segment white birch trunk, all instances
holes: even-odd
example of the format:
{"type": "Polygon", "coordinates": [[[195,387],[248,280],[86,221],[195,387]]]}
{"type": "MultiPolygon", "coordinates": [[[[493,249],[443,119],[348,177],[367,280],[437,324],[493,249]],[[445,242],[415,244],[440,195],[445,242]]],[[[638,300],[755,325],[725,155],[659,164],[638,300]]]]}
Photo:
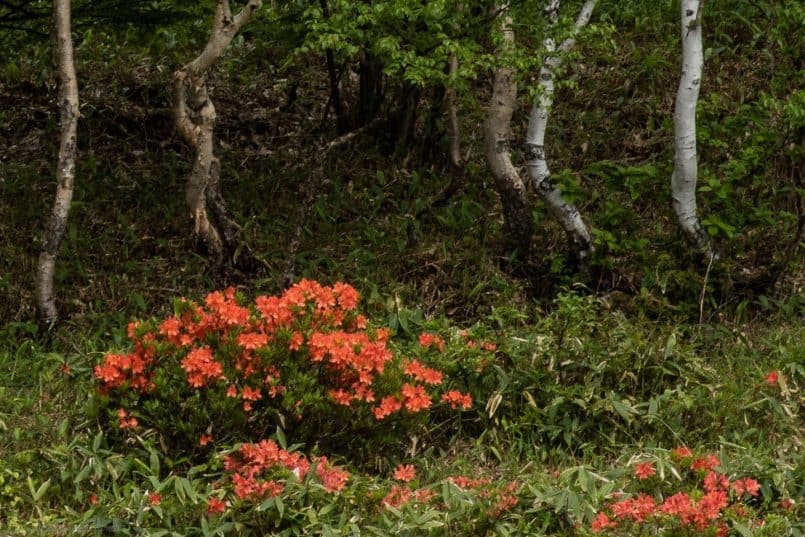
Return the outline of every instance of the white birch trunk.
{"type": "Polygon", "coordinates": [[[218,0],[211,33],[202,54],[174,73],[174,111],[176,128],[195,152],[194,162],[186,187],[186,201],[194,223],[194,236],[203,241],[218,265],[226,252],[233,249],[237,226],[227,213],[220,187],[220,163],[214,152],[214,129],[216,121],[216,113],[206,82],[206,74],[224,52],[235,36],[262,4],[262,0],[250,0],[236,16],[231,13],[229,0],[218,0]]]}
{"type": "Polygon", "coordinates": [[[54,43],[58,50],[59,98],[61,137],[56,174],[57,182],[55,199],[50,219],[45,230],[44,241],[44,248],[39,257],[36,278],[36,305],[41,322],[50,324],[57,319],[57,310],[54,297],[53,284],[55,261],[66,226],[73,194],[77,145],[77,126],[79,115],[79,97],[71,34],[71,0],[54,0],[54,43]]]}
{"type": "Polygon", "coordinates": [[[697,212],[696,193],[697,171],[696,108],[701,82],[703,63],[703,54],[700,0],[681,0],[682,62],[682,73],[675,102],[674,121],[675,152],[674,163],[674,171],[671,179],[673,206],[680,226],[688,239],[698,250],[707,254],[713,254],[710,239],[700,222],[697,212]]]}
{"type": "MultiPolygon", "coordinates": [[[[508,248],[517,252],[521,259],[527,259],[530,253],[532,228],[531,206],[528,199],[525,185],[511,159],[510,141],[511,137],[510,125],[514,107],[516,103],[517,87],[514,80],[515,68],[508,66],[496,68],[493,89],[486,120],[484,145],[485,155],[493,176],[496,189],[501,198],[504,220],[504,232],[508,248]]],[[[503,52],[514,44],[514,33],[511,27],[512,22],[511,15],[505,14],[502,21],[503,52]]]]}
{"type": "MultiPolygon", "coordinates": [[[[545,151],[545,135],[555,90],[554,78],[566,55],[575,46],[575,36],[564,40],[558,48],[550,37],[543,43],[547,54],[540,71],[539,82],[541,93],[534,103],[530,114],[526,142],[527,168],[539,194],[547,204],[550,210],[567,234],[574,252],[582,263],[594,250],[590,233],[576,207],[564,199],[561,192],[550,180],[550,174],[545,151]]],[[[588,23],[597,0],[586,0],[575,23],[574,34],[588,23]]],[[[559,0],[553,0],[545,10],[552,23],[558,18],[559,0]]]]}

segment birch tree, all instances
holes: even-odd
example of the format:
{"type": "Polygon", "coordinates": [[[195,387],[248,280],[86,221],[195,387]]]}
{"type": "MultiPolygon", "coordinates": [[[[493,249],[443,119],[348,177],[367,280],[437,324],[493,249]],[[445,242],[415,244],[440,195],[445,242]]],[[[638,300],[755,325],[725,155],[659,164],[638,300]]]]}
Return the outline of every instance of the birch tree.
{"type": "Polygon", "coordinates": [[[55,32],[54,44],[57,48],[57,65],[59,80],[60,142],[56,173],[57,182],[55,199],[50,218],[44,233],[44,247],[39,257],[36,278],[36,304],[40,320],[46,323],[53,323],[57,318],[57,309],[55,303],[53,284],[56,257],[66,227],[73,195],[77,146],[77,127],[79,115],[79,96],[71,33],[71,0],[54,0],[53,9],[53,17],[55,32]]]}
{"type": "Polygon", "coordinates": [[[239,228],[227,212],[220,186],[220,162],[214,152],[214,129],[216,121],[216,112],[207,82],[207,74],[229,45],[234,37],[260,7],[263,0],[250,0],[234,17],[231,11],[229,0],[219,0],[214,14],[212,30],[206,46],[198,57],[174,73],[173,82],[175,124],[178,131],[194,151],[194,161],[186,186],[186,201],[194,223],[194,236],[205,244],[211,256],[220,264],[227,253],[233,251],[239,228]]]}
{"type": "MultiPolygon", "coordinates": [[[[545,38],[543,46],[546,52],[546,57],[540,70],[539,81],[540,93],[534,102],[530,113],[525,148],[527,158],[526,167],[538,193],[546,203],[550,211],[558,221],[566,233],[575,255],[583,262],[594,250],[590,233],[576,207],[565,199],[560,191],[551,180],[545,152],[545,135],[555,90],[555,77],[565,58],[575,45],[575,34],[588,23],[597,0],[586,0],[575,22],[573,35],[565,40],[557,47],[552,37],[545,38]]],[[[548,19],[553,24],[557,21],[561,0],[552,0],[545,9],[548,19]]]]}
{"type": "MultiPolygon", "coordinates": [[[[510,147],[511,133],[510,125],[517,95],[517,86],[514,78],[516,73],[513,66],[503,65],[495,69],[492,95],[489,104],[484,130],[485,134],[484,145],[485,156],[493,176],[496,189],[501,197],[504,220],[504,232],[509,249],[516,251],[523,260],[530,255],[533,222],[525,184],[516,167],[512,164],[510,147]]],[[[509,13],[502,15],[501,26],[502,41],[497,57],[504,58],[514,45],[514,33],[511,27],[513,19],[509,13]]],[[[509,6],[501,6],[498,10],[505,10],[509,6]]]]}
{"type": "Polygon", "coordinates": [[[674,128],[675,146],[674,169],[671,181],[673,205],[680,226],[689,241],[701,252],[714,256],[709,236],[702,226],[697,213],[696,192],[697,174],[696,108],[701,82],[703,63],[703,53],[701,15],[702,2],[698,0],[681,0],[682,64],[682,72],[675,103],[674,116],[674,128]]]}

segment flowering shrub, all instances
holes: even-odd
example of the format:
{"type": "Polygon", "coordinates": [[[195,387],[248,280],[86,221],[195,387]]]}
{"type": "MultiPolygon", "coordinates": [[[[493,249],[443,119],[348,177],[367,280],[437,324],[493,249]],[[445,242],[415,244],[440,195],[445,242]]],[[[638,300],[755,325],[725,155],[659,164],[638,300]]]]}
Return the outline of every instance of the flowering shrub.
{"type": "Polygon", "coordinates": [[[608,535],[660,535],[691,536],[698,535],[726,537],[730,532],[728,520],[748,528],[763,523],[754,518],[752,510],[745,502],[758,496],[761,487],[758,481],[750,477],[731,479],[728,475],[719,472],[720,462],[716,456],[711,454],[695,457],[692,451],[683,446],[672,451],[672,456],[689,474],[691,488],[656,497],[643,491],[657,473],[652,463],[637,463],[632,470],[639,483],[638,492],[608,505],[598,513],[590,527],[593,533],[608,535]]]}
{"type": "MultiPolygon", "coordinates": [[[[284,489],[284,482],[292,475],[299,481],[304,480],[311,470],[311,462],[303,455],[283,450],[272,440],[263,440],[255,444],[244,444],[234,453],[224,458],[224,467],[231,480],[232,490],[237,498],[247,500],[256,500],[279,495],[284,489]]],[[[314,460],[314,472],[327,492],[337,492],[343,489],[349,477],[347,472],[329,463],[326,457],[321,457],[314,460]]],[[[220,504],[215,504],[215,509],[220,511],[220,504]]]]}
{"type": "MultiPolygon", "coordinates": [[[[408,416],[426,411],[439,401],[453,409],[470,409],[472,397],[453,389],[438,395],[445,375],[417,359],[402,359],[388,347],[389,329],[368,327],[368,320],[357,311],[360,296],[354,288],[341,282],[329,287],[304,279],[278,296],[258,296],[251,307],[244,306],[233,289],[210,293],[201,305],[181,298],[176,304],[174,315],[161,321],[130,323],[127,334],[134,348],[125,354],[109,353],[93,371],[102,393],[113,400],[119,428],[154,427],[181,442],[204,447],[215,436],[231,435],[231,439],[257,439],[270,419],[298,432],[299,441],[321,435],[323,426],[343,428],[353,422],[367,424],[363,418],[383,420],[395,415],[408,416]]],[[[444,342],[438,335],[422,334],[419,339],[423,351],[444,349],[444,342]]]]}

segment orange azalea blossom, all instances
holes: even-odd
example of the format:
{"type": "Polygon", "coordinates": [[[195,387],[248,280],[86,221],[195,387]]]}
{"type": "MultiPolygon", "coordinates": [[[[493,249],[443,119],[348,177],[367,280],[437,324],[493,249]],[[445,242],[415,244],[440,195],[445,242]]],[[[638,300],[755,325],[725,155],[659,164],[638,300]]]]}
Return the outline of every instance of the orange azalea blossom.
{"type": "Polygon", "coordinates": [[[289,350],[300,350],[304,342],[304,337],[301,332],[295,331],[291,336],[289,343],[289,350]]]}
{"type": "Polygon", "coordinates": [[[318,459],[315,471],[326,491],[331,492],[337,492],[343,490],[349,477],[347,472],[335,466],[328,464],[328,458],[323,456],[318,459]]]}
{"type": "Polygon", "coordinates": [[[376,419],[380,420],[395,412],[399,411],[402,407],[402,405],[394,396],[389,396],[382,399],[380,405],[373,410],[376,419]]]}
{"type": "Polygon", "coordinates": [[[208,500],[207,505],[207,514],[211,515],[223,513],[226,511],[227,507],[226,503],[219,499],[213,497],[208,500]]]}
{"type": "Polygon", "coordinates": [[[208,346],[194,349],[181,361],[182,368],[186,371],[188,383],[195,388],[199,388],[204,386],[215,380],[226,380],[223,374],[223,369],[222,364],[214,359],[212,351],[208,346]]]}
{"type": "Polygon", "coordinates": [[[416,360],[412,360],[404,363],[403,370],[406,375],[408,375],[421,382],[432,385],[437,385],[441,384],[443,378],[443,374],[437,370],[426,367],[416,360]]]}
{"type": "Polygon", "coordinates": [[[203,447],[207,445],[213,441],[213,439],[212,435],[205,434],[200,436],[199,441],[199,445],[203,447]]]}
{"type": "Polygon", "coordinates": [[[430,408],[432,402],[430,397],[422,386],[417,386],[406,383],[401,387],[401,393],[404,399],[403,404],[407,410],[415,413],[430,408]]]}
{"type": "Polygon", "coordinates": [[[591,529],[593,533],[597,533],[605,529],[613,528],[617,527],[617,522],[611,520],[607,514],[603,512],[599,512],[596,516],[591,525],[591,529]]]}
{"type": "Polygon", "coordinates": [[[103,364],[94,366],[94,376],[101,381],[103,388],[107,390],[119,388],[125,385],[132,389],[143,392],[149,391],[153,386],[148,368],[151,361],[150,356],[143,350],[137,352],[123,355],[109,354],[105,356],[103,364]]]}
{"type": "Polygon", "coordinates": [[[436,347],[439,351],[443,351],[445,347],[445,342],[440,336],[428,333],[421,333],[418,339],[420,345],[426,348],[436,347]]]}
{"type": "MultiPolygon", "coordinates": [[[[311,469],[311,464],[304,455],[283,450],[272,440],[264,440],[256,444],[244,444],[236,451],[224,458],[224,470],[232,475],[231,480],[234,494],[240,499],[258,499],[268,496],[276,496],[284,490],[284,484],[276,479],[263,479],[262,474],[265,473],[273,477],[277,468],[285,468],[298,480],[302,481],[311,469]]],[[[327,492],[337,492],[344,488],[349,477],[346,471],[330,463],[326,457],[317,458],[315,472],[327,492]]]]}
{"type": "Polygon", "coordinates": [[[741,496],[745,494],[754,497],[758,496],[758,493],[761,488],[759,482],[752,478],[745,478],[743,479],[739,479],[732,483],[732,487],[738,496],[741,496]]]}
{"type": "Polygon", "coordinates": [[[480,487],[487,485],[492,482],[487,478],[472,479],[465,476],[454,476],[447,479],[458,487],[464,489],[472,489],[480,487]]]}
{"type": "Polygon", "coordinates": [[[712,470],[720,465],[720,463],[716,456],[711,454],[709,454],[703,457],[695,459],[691,464],[691,469],[695,471],[698,470],[703,470],[706,472],[712,471],[712,470]]]}
{"type": "Polygon", "coordinates": [[[393,475],[396,480],[405,482],[409,482],[413,480],[416,476],[416,471],[414,465],[399,465],[395,470],[393,475]]]}
{"type": "Polygon", "coordinates": [[[671,454],[674,459],[685,459],[693,457],[693,453],[688,447],[684,446],[679,446],[672,450],[671,454]]]}
{"type": "Polygon", "coordinates": [[[387,507],[398,508],[408,503],[413,500],[419,503],[428,503],[435,494],[432,490],[418,489],[412,491],[404,486],[395,484],[381,501],[381,507],[387,507]]]}
{"type": "Polygon", "coordinates": [[[151,506],[157,506],[161,504],[162,499],[160,494],[158,493],[154,492],[149,494],[148,495],[147,497],[149,502],[151,506]]]}
{"type": "Polygon", "coordinates": [[[502,514],[510,510],[514,507],[518,505],[519,501],[515,493],[518,484],[511,482],[513,483],[508,483],[501,489],[497,491],[497,499],[488,511],[489,516],[494,517],[498,517],[502,514]]]}
{"type": "Polygon", "coordinates": [[[453,390],[443,394],[440,401],[450,404],[451,408],[455,409],[459,407],[459,406],[465,410],[471,408],[472,404],[472,397],[468,394],[463,394],[457,390],[453,390]]]}
{"type": "Polygon", "coordinates": [[[704,488],[707,492],[720,491],[718,490],[727,491],[729,488],[729,481],[726,475],[715,473],[717,472],[708,472],[703,483],[704,488]]]}
{"type": "Polygon", "coordinates": [[[119,425],[120,429],[134,429],[138,427],[138,420],[134,417],[130,417],[126,411],[122,408],[117,411],[117,416],[119,421],[119,425]]]}
{"type": "Polygon", "coordinates": [[[237,343],[243,348],[247,350],[254,350],[268,344],[268,337],[265,333],[255,332],[245,332],[237,335],[237,343]]]}
{"type": "Polygon", "coordinates": [[[635,465],[634,470],[634,474],[638,479],[643,480],[648,479],[652,476],[656,474],[656,470],[651,462],[645,463],[639,463],[635,465]]]}

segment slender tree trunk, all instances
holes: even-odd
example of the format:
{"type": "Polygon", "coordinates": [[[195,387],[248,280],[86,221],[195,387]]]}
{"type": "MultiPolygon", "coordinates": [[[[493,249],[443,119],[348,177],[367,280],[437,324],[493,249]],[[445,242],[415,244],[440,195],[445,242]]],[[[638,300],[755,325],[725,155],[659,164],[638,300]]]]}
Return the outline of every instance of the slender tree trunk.
{"type": "Polygon", "coordinates": [[[372,121],[379,110],[383,99],[382,86],[382,66],[378,59],[372,54],[366,50],[362,50],[360,54],[359,63],[359,91],[356,122],[352,127],[359,128],[372,121]]]}
{"type": "MultiPolygon", "coordinates": [[[[493,176],[496,188],[501,198],[504,220],[504,232],[509,249],[517,253],[521,259],[526,259],[530,256],[533,222],[525,185],[511,160],[510,142],[511,136],[510,125],[514,107],[516,102],[517,88],[514,80],[515,68],[508,66],[496,68],[492,92],[485,125],[485,139],[484,143],[485,155],[493,176]]],[[[511,16],[507,14],[502,19],[503,44],[504,50],[514,44],[514,34],[511,28],[511,16]]]]}
{"type": "Polygon", "coordinates": [[[676,98],[674,116],[675,156],[674,161],[674,171],[671,179],[673,206],[680,226],[687,238],[696,249],[708,255],[714,255],[710,239],[700,222],[697,212],[696,194],[697,172],[696,108],[701,82],[703,63],[703,54],[700,0],[681,0],[682,60],[682,73],[676,98]]]}
{"type": "MultiPolygon", "coordinates": [[[[340,81],[336,69],[334,55],[332,49],[328,48],[325,52],[330,90],[330,104],[336,117],[336,131],[339,135],[343,134],[349,130],[348,119],[345,115],[341,99],[340,90],[340,81]]],[[[322,13],[325,18],[329,18],[330,14],[329,7],[327,0],[320,0],[320,5],[322,9],[322,13]]]]}
{"type": "Polygon", "coordinates": [[[214,152],[214,130],[216,119],[216,109],[210,98],[206,78],[209,70],[225,51],[236,34],[262,4],[262,0],[250,0],[237,15],[232,15],[228,0],[219,0],[215,12],[211,34],[205,48],[198,57],[174,73],[174,111],[176,128],[195,152],[194,162],[186,187],[186,201],[194,222],[194,236],[203,242],[211,256],[220,264],[226,255],[233,251],[237,237],[238,226],[228,214],[220,188],[220,163],[214,152]]]}
{"type": "MultiPolygon", "coordinates": [[[[539,194],[546,202],[550,210],[567,234],[573,253],[582,263],[594,250],[590,233],[576,207],[564,199],[561,192],[550,179],[550,173],[546,158],[545,145],[545,136],[549,115],[553,103],[555,75],[566,55],[575,46],[575,37],[569,37],[563,41],[557,50],[553,39],[547,38],[544,43],[547,55],[540,71],[539,82],[541,93],[534,103],[530,115],[525,150],[528,159],[526,166],[539,194]]],[[[587,0],[583,6],[575,24],[575,33],[588,23],[597,0],[587,0]]],[[[549,18],[553,24],[558,19],[559,0],[553,0],[546,10],[549,18]]]]}
{"type": "Polygon", "coordinates": [[[450,161],[454,168],[461,169],[464,163],[461,153],[461,144],[460,123],[458,113],[458,102],[456,89],[454,85],[458,69],[458,61],[456,56],[453,52],[450,56],[448,71],[450,79],[445,91],[445,99],[447,104],[448,124],[448,134],[450,146],[450,161]]]}
{"type": "Polygon", "coordinates": [[[53,323],[57,318],[57,310],[54,297],[53,284],[55,261],[66,226],[73,194],[77,145],[77,126],[79,115],[79,101],[77,77],[75,71],[71,30],[71,7],[70,0],[54,0],[54,20],[56,41],[58,45],[59,98],[61,138],[56,173],[57,184],[55,200],[50,219],[45,230],[44,239],[44,248],[39,257],[36,279],[36,303],[40,319],[43,323],[53,323]]]}

